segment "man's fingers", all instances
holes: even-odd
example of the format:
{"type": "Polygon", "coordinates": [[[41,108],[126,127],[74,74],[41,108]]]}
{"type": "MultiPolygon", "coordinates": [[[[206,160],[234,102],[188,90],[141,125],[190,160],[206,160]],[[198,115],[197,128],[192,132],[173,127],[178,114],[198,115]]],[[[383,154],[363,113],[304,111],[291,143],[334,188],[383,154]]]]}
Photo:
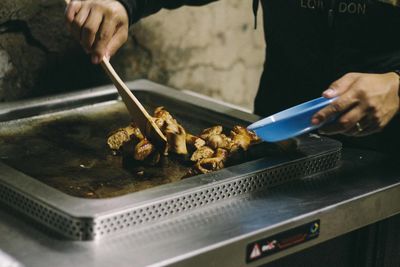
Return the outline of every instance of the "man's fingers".
{"type": "Polygon", "coordinates": [[[81,40],[81,31],[84,24],[87,19],[90,12],[90,8],[87,6],[82,6],[78,13],[76,14],[72,23],[72,28],[71,28],[74,38],[79,41],[81,40]]]}
{"type": "Polygon", "coordinates": [[[105,56],[109,43],[113,36],[116,28],[116,22],[113,20],[106,17],[104,17],[101,25],[96,37],[96,39],[93,47],[92,60],[93,63],[96,64],[100,63],[102,58],[105,56]]]}
{"type": "Polygon", "coordinates": [[[323,92],[322,95],[327,98],[332,98],[341,95],[346,92],[357,79],[359,75],[358,73],[348,73],[342,77],[331,84],[328,89],[323,92]]]}
{"type": "Polygon", "coordinates": [[[65,17],[69,26],[71,26],[71,25],[74,20],[75,16],[79,11],[80,10],[82,5],[81,1],[71,1],[67,6],[65,12],[65,17]]]}
{"type": "Polygon", "coordinates": [[[344,114],[333,123],[325,126],[320,129],[320,132],[326,134],[330,135],[349,132],[350,131],[355,127],[356,127],[356,123],[360,121],[363,117],[365,112],[360,105],[357,105],[350,110],[346,113],[344,114]]]}
{"type": "Polygon", "coordinates": [[[330,88],[323,92],[323,96],[327,98],[331,98],[335,97],[340,96],[339,98],[329,105],[314,115],[312,119],[312,124],[317,125],[322,123],[341,113],[350,108],[354,104],[352,100],[354,94],[351,93],[350,90],[353,84],[357,81],[359,74],[357,73],[350,73],[343,76],[343,77],[331,84],[330,88]]]}
{"type": "Polygon", "coordinates": [[[92,9],[90,12],[89,16],[83,26],[81,33],[81,39],[80,41],[86,51],[91,51],[94,43],[96,39],[96,35],[102,23],[103,17],[101,13],[100,12],[96,12],[92,9]]]}
{"type": "Polygon", "coordinates": [[[312,124],[317,125],[330,120],[342,113],[348,110],[356,105],[358,101],[356,99],[354,95],[354,92],[349,91],[344,94],[336,100],[327,106],[316,113],[312,118],[312,124]]]}
{"type": "Polygon", "coordinates": [[[127,41],[128,37],[128,27],[120,27],[110,41],[107,47],[106,53],[105,56],[109,59],[113,56],[120,47],[127,41]]]}

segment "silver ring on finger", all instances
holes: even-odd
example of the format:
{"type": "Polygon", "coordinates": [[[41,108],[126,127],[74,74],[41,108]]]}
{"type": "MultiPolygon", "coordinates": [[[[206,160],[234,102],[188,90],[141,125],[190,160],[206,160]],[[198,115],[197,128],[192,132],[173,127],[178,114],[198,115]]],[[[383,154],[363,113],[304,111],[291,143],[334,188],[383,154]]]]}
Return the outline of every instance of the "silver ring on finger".
{"type": "Polygon", "coordinates": [[[359,122],[357,122],[356,125],[357,131],[360,133],[364,130],[359,122]]]}

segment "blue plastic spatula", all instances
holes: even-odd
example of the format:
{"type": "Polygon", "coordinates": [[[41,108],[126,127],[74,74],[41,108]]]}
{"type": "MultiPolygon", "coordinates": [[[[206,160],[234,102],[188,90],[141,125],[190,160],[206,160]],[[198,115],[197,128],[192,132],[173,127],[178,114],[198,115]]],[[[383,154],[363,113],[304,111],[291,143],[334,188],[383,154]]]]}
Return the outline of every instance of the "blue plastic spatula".
{"type": "Polygon", "coordinates": [[[336,98],[327,99],[329,98],[320,97],[320,98],[315,99],[293,107],[280,112],[251,124],[247,129],[252,130],[263,140],[269,142],[277,142],[298,136],[319,128],[326,123],[323,123],[316,125],[311,124],[312,116],[318,111],[333,102],[336,98]]]}

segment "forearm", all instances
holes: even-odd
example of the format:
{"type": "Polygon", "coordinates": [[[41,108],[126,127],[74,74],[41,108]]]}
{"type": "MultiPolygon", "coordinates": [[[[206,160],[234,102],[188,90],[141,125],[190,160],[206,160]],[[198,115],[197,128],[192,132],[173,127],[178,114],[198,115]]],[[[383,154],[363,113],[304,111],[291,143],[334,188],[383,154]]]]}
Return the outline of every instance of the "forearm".
{"type": "MultiPolygon", "coordinates": [[[[400,100],[400,70],[397,70],[393,72],[396,76],[397,82],[398,80],[398,95],[400,100]]],[[[400,104],[399,106],[398,113],[400,113],[400,104]]]]}
{"type": "Polygon", "coordinates": [[[148,16],[157,12],[162,8],[173,9],[177,8],[181,6],[186,5],[198,6],[207,4],[211,2],[218,1],[216,0],[117,0],[124,5],[128,13],[130,20],[131,24],[136,22],[142,18],[148,16]]]}

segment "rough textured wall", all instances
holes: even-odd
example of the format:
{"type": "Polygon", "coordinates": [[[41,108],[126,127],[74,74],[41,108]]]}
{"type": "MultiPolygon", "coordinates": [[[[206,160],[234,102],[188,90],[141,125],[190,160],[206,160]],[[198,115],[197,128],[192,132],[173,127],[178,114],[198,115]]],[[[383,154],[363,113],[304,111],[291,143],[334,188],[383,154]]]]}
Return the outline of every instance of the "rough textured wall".
{"type": "MultiPolygon", "coordinates": [[[[189,89],[250,108],[257,88],[264,58],[264,41],[261,27],[254,32],[250,1],[236,0],[222,0],[204,7],[186,7],[172,11],[164,11],[143,20],[131,29],[132,34],[128,42],[113,59],[113,63],[124,79],[129,80],[140,78],[145,78],[181,89],[189,89]]],[[[1,0],[0,5],[0,100],[8,100],[88,87],[109,82],[99,67],[92,66],[88,58],[65,30],[63,16],[64,4],[62,0],[1,0]]]]}

